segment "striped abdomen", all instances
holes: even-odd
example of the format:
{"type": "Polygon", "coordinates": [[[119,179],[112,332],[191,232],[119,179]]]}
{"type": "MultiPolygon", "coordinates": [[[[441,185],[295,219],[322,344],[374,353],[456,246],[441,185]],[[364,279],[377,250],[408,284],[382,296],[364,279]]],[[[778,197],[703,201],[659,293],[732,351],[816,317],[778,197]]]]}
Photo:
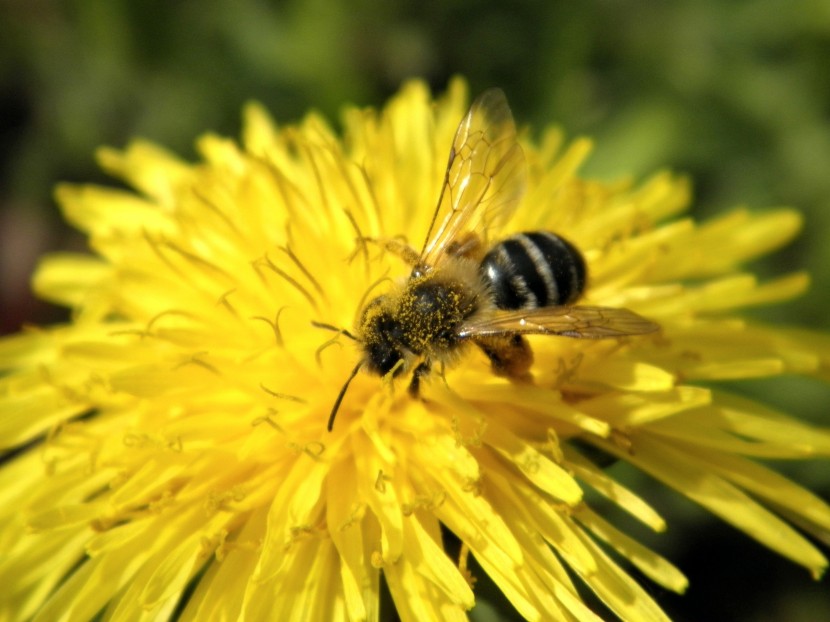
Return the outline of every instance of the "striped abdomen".
{"type": "Polygon", "coordinates": [[[554,233],[543,231],[519,233],[494,245],[482,260],[479,268],[481,276],[492,292],[496,306],[503,309],[525,309],[568,304],[574,302],[583,292],[586,282],[586,267],[583,257],[575,247],[554,233]]]}

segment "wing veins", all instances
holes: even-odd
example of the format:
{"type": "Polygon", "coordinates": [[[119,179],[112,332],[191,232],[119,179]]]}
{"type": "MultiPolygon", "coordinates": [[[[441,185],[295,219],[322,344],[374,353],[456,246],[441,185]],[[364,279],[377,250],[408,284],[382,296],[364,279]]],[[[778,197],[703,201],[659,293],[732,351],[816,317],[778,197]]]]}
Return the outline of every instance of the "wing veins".
{"type": "Polygon", "coordinates": [[[475,319],[464,324],[459,331],[459,336],[463,338],[474,338],[478,336],[490,336],[502,334],[548,334],[579,338],[601,338],[648,334],[659,329],[658,325],[627,309],[586,306],[555,306],[532,309],[508,310],[496,310],[479,319],[475,319]]]}
{"type": "Polygon", "coordinates": [[[451,149],[441,191],[420,256],[420,265],[433,266],[440,262],[451,243],[467,231],[472,231],[483,225],[490,227],[499,219],[505,220],[511,214],[524,190],[525,167],[524,156],[517,141],[515,124],[504,94],[500,89],[489,89],[475,100],[457,128],[451,149]]]}

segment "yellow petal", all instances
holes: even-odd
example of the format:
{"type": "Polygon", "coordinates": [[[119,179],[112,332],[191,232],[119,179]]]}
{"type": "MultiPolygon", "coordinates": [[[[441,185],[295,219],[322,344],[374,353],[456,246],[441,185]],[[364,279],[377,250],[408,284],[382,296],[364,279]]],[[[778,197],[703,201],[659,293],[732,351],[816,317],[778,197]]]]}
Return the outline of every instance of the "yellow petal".
{"type": "Polygon", "coordinates": [[[581,507],[576,514],[576,519],[594,534],[612,546],[617,552],[636,566],[651,579],[666,588],[679,593],[684,592],[688,586],[688,580],[676,567],[669,562],[618,530],[587,507],[581,507]]]}
{"type": "Polygon", "coordinates": [[[658,479],[666,483],[783,556],[787,557],[811,570],[815,575],[819,575],[827,565],[827,561],[819,551],[794,530],[734,485],[701,464],[690,453],[673,449],[667,443],[658,443],[644,434],[638,436],[634,445],[636,449],[631,461],[658,479]]]}

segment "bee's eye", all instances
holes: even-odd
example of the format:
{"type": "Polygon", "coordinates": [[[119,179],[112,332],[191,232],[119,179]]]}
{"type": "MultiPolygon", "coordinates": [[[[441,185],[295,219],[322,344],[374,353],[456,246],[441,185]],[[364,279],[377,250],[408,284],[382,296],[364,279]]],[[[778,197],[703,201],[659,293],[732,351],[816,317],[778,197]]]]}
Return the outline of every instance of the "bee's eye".
{"type": "MultiPolygon", "coordinates": [[[[393,347],[388,343],[380,343],[370,348],[369,355],[369,364],[380,375],[385,375],[394,369],[398,362],[403,359],[403,355],[398,349],[393,347]]],[[[403,366],[399,366],[395,371],[394,376],[398,376],[403,370],[403,366]]]]}

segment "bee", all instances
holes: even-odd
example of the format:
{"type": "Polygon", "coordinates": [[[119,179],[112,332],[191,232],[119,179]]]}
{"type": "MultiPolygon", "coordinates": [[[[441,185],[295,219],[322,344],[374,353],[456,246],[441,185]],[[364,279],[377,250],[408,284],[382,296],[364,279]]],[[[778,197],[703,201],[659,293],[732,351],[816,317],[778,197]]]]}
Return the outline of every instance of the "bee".
{"type": "MultiPolygon", "coordinates": [[[[658,325],[626,309],[572,305],[583,293],[587,280],[586,262],[577,247],[551,231],[521,232],[488,246],[486,232],[505,224],[525,190],[526,162],[517,138],[515,124],[503,90],[492,88],[480,95],[460,122],[451,147],[441,192],[421,252],[397,240],[374,240],[412,266],[409,276],[390,291],[371,299],[361,311],[355,333],[339,331],[359,343],[363,354],[339,392],[326,425],[329,432],[350,383],[361,369],[375,375],[397,377],[410,373],[409,394],[417,398],[421,379],[437,363],[444,365],[455,361],[466,344],[474,343],[488,356],[494,373],[518,381],[531,381],[532,351],[524,336],[538,334],[597,339],[647,334],[657,330],[658,325]]],[[[315,323],[318,327],[339,330],[331,325],[315,323]]]]}

